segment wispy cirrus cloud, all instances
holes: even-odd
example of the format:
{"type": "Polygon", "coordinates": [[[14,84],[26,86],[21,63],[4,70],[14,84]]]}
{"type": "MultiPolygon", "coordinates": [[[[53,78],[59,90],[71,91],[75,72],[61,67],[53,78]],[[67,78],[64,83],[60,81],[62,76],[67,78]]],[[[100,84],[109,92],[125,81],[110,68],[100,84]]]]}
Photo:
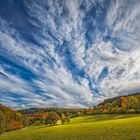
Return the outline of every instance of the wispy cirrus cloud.
{"type": "Polygon", "coordinates": [[[139,63],[140,57],[140,42],[139,40],[140,34],[139,30],[140,16],[139,12],[140,4],[138,0],[131,1],[127,0],[122,1],[118,0],[106,1],[108,0],[92,1],[88,0],[82,1],[75,0],[67,1],[52,0],[46,1],[42,0],[38,1],[23,1],[17,2],[7,0],[7,2],[1,1],[0,5],[0,71],[0,102],[14,108],[47,107],[85,107],[94,105],[106,98],[139,91],[140,73],[140,67],[139,63]]]}

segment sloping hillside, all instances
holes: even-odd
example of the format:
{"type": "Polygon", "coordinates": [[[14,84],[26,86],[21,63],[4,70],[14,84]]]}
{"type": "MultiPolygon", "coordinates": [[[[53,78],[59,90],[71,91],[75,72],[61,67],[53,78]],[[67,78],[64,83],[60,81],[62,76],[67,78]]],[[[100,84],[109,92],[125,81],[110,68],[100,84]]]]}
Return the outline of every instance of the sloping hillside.
{"type": "Polygon", "coordinates": [[[110,98],[106,99],[101,103],[98,105],[102,105],[106,103],[113,103],[111,102],[116,101],[123,97],[126,97],[127,98],[132,96],[138,98],[140,98],[140,93],[134,93],[136,94],[131,94],[122,96],[118,96],[113,98],[110,98]]]}
{"type": "Polygon", "coordinates": [[[53,126],[48,126],[44,125],[40,126],[33,126],[27,127],[18,131],[14,131],[9,133],[5,133],[2,135],[0,135],[0,140],[140,140],[140,114],[112,114],[99,114],[101,115],[96,115],[82,116],[71,119],[71,121],[69,124],[53,126]]]}
{"type": "Polygon", "coordinates": [[[22,122],[22,118],[20,113],[9,108],[5,106],[0,104],[0,133],[4,132],[5,131],[9,131],[22,128],[23,127],[22,122]]]}
{"type": "Polygon", "coordinates": [[[137,94],[132,94],[124,96],[120,96],[112,98],[111,98],[104,100],[105,101],[101,103],[95,107],[95,109],[97,112],[110,113],[140,113],[140,93],[135,93],[137,94]]]}

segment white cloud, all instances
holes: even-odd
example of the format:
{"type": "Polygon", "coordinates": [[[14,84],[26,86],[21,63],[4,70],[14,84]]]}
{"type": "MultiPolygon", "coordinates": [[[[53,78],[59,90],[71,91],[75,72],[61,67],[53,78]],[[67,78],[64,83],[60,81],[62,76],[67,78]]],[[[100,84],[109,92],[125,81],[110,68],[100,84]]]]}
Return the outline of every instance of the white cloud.
{"type": "MultiPolygon", "coordinates": [[[[116,96],[124,93],[122,92],[128,90],[130,91],[139,90],[140,72],[140,40],[139,42],[140,34],[139,21],[140,13],[140,2],[133,3],[128,4],[128,8],[126,8],[126,1],[119,0],[111,3],[107,11],[107,15],[105,18],[105,32],[95,28],[97,23],[103,21],[96,21],[96,16],[89,15],[88,19],[94,21],[94,29],[85,26],[85,19],[90,10],[97,4],[97,1],[88,0],[84,1],[73,0],[69,1],[68,0],[61,3],[54,1],[47,1],[49,2],[41,1],[32,1],[29,5],[26,1],[24,4],[28,17],[29,23],[33,26],[33,31],[30,35],[39,44],[32,43],[21,37],[22,36],[19,30],[11,26],[12,22],[8,23],[5,19],[0,19],[0,54],[16,64],[32,72],[37,77],[31,81],[27,81],[18,75],[6,70],[7,67],[11,68],[10,64],[1,65],[0,72],[9,78],[0,77],[0,91],[16,93],[17,96],[21,94],[20,100],[23,100],[22,104],[14,102],[14,97],[9,97],[10,105],[16,108],[51,106],[66,107],[80,107],[91,106],[100,102],[106,98],[116,96]],[[64,42],[68,43],[67,49],[77,71],[80,70],[84,71],[85,77],[71,72],[75,71],[68,68],[69,62],[66,63],[65,49],[63,55],[55,50],[62,46],[64,42]],[[88,29],[95,33],[90,35],[94,40],[91,45],[87,47],[89,43],[86,34],[88,29]],[[101,73],[105,67],[108,67],[108,74],[100,81],[98,80],[101,73]],[[94,96],[95,92],[91,88],[89,84],[91,84],[93,88],[98,88],[100,94],[98,98],[94,96]],[[110,40],[104,40],[104,37],[108,35],[110,31],[110,40]],[[121,41],[116,44],[113,39],[117,39],[121,41]],[[81,9],[80,7],[84,2],[85,9],[81,9]],[[39,93],[34,90],[37,88],[42,92],[39,93]],[[75,76],[79,81],[74,78],[75,76]]],[[[1,102],[5,104],[8,102],[7,95],[2,94],[1,102]]],[[[96,8],[98,17],[100,15],[101,9],[96,8]]],[[[100,0],[101,7],[105,6],[102,0],[100,0]]]]}

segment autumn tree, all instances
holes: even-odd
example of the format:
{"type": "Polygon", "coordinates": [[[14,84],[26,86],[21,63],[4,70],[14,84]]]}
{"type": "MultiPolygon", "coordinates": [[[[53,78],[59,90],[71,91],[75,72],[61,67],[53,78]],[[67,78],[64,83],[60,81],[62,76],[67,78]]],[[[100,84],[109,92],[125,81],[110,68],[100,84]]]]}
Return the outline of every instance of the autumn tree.
{"type": "Polygon", "coordinates": [[[67,121],[66,118],[65,114],[63,113],[62,112],[60,119],[62,124],[63,124],[67,121]]]}
{"type": "Polygon", "coordinates": [[[23,115],[22,118],[22,123],[24,127],[28,126],[32,123],[31,122],[27,116],[23,115]]]}
{"type": "Polygon", "coordinates": [[[140,96],[138,96],[137,98],[138,102],[137,100],[136,111],[138,113],[140,113],[140,96]]]}
{"type": "Polygon", "coordinates": [[[128,100],[127,98],[128,102],[128,108],[131,109],[135,109],[136,110],[138,99],[136,97],[132,96],[128,96],[128,100]]]}
{"type": "Polygon", "coordinates": [[[53,112],[53,111],[49,113],[48,118],[45,119],[45,124],[56,125],[57,121],[60,119],[59,115],[55,112],[53,112]]]}
{"type": "Polygon", "coordinates": [[[6,129],[6,120],[5,116],[1,110],[0,113],[0,133],[4,132],[6,129]]]}
{"type": "Polygon", "coordinates": [[[127,97],[121,97],[121,107],[125,108],[125,110],[128,106],[128,102],[127,97]]]}

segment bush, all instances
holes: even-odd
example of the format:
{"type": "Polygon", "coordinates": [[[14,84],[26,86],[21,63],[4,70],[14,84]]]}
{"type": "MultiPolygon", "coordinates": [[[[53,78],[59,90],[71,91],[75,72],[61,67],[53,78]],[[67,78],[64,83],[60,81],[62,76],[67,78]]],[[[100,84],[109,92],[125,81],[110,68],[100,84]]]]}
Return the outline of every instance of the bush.
{"type": "Polygon", "coordinates": [[[129,113],[136,113],[136,110],[134,109],[130,109],[126,112],[129,113]]]}
{"type": "Polygon", "coordinates": [[[116,112],[120,114],[126,113],[126,109],[121,107],[119,107],[116,112]]]}
{"type": "Polygon", "coordinates": [[[63,124],[67,121],[66,118],[65,114],[62,113],[60,119],[62,124],[63,124]]]}
{"type": "Polygon", "coordinates": [[[48,116],[45,120],[45,124],[56,125],[57,122],[60,118],[58,114],[52,111],[53,112],[50,112],[48,116]]]}

